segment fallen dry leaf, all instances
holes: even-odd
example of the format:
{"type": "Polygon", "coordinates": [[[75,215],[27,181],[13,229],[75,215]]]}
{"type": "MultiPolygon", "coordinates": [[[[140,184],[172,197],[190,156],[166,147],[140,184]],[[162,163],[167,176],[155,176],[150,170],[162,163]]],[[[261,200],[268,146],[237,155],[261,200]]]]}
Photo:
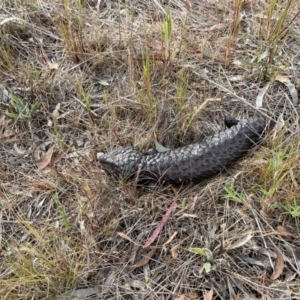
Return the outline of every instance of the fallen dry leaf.
{"type": "Polygon", "coordinates": [[[190,11],[192,7],[192,2],[188,0],[185,0],[185,3],[188,11],[190,11]]]}
{"type": "MultiPolygon", "coordinates": [[[[0,115],[0,138],[6,138],[11,136],[15,134],[15,131],[11,129],[8,129],[10,125],[10,121],[6,119],[6,115],[0,115]]],[[[1,103],[1,98],[0,101],[1,103]]]]}
{"type": "Polygon", "coordinates": [[[232,244],[230,244],[225,248],[228,250],[230,250],[238,248],[244,245],[250,241],[253,237],[254,236],[254,232],[250,231],[248,233],[244,233],[246,234],[240,239],[236,242],[232,244]]]}
{"type": "Polygon", "coordinates": [[[179,220],[186,217],[193,218],[199,218],[199,216],[195,214],[190,214],[184,213],[177,219],[179,220]]]}
{"type": "Polygon", "coordinates": [[[15,156],[20,158],[21,157],[25,157],[25,156],[27,153],[27,151],[21,147],[18,147],[16,143],[13,146],[14,150],[14,154],[15,156]]]}
{"type": "Polygon", "coordinates": [[[156,247],[154,248],[149,252],[147,254],[143,255],[143,258],[133,265],[127,267],[128,270],[132,270],[136,268],[141,267],[147,264],[152,257],[155,253],[157,249],[156,247]]]}
{"type": "Polygon", "coordinates": [[[128,288],[133,287],[131,288],[138,289],[143,291],[147,291],[146,290],[147,287],[145,282],[141,280],[132,279],[127,283],[126,283],[128,288]]]}
{"type": "Polygon", "coordinates": [[[171,205],[167,211],[161,222],[159,223],[157,227],[152,234],[143,247],[144,248],[146,248],[152,244],[157,237],[161,231],[164,225],[167,221],[168,220],[171,213],[175,207],[177,201],[177,197],[176,199],[175,197],[171,205]]]}
{"type": "Polygon", "coordinates": [[[190,300],[199,298],[199,295],[195,292],[191,292],[189,293],[183,294],[176,298],[174,299],[177,300],[190,300]]]}
{"type": "Polygon", "coordinates": [[[52,69],[57,70],[59,68],[59,64],[57,62],[49,61],[48,63],[47,61],[47,65],[51,71],[52,70],[54,70],[52,69]]]}
{"type": "Polygon", "coordinates": [[[286,85],[287,89],[288,88],[293,101],[293,104],[296,105],[297,105],[299,100],[298,97],[298,93],[296,88],[294,84],[292,84],[290,80],[286,75],[278,74],[275,79],[276,80],[286,85]]]}
{"type": "Polygon", "coordinates": [[[284,268],[284,261],[283,256],[280,251],[276,248],[270,248],[272,251],[276,253],[276,260],[275,265],[272,276],[271,275],[270,279],[274,280],[278,278],[282,273],[284,268]]]}
{"type": "Polygon", "coordinates": [[[51,165],[53,165],[60,161],[68,152],[70,150],[71,146],[70,146],[61,153],[51,159],[51,165]]]}
{"type": "Polygon", "coordinates": [[[60,103],[58,103],[55,108],[52,114],[53,118],[57,118],[59,115],[60,103]]]}
{"type": "Polygon", "coordinates": [[[13,131],[9,131],[5,130],[3,134],[0,133],[0,137],[5,138],[9,137],[15,134],[15,132],[13,131]]]}
{"type": "Polygon", "coordinates": [[[257,96],[256,101],[256,108],[261,108],[263,104],[263,98],[270,85],[270,83],[267,83],[260,91],[257,96]]]}
{"type": "Polygon", "coordinates": [[[179,250],[178,252],[179,248],[179,245],[176,245],[172,247],[171,250],[172,257],[173,259],[177,259],[178,258],[178,254],[179,250]]]}
{"type": "Polygon", "coordinates": [[[283,118],[283,114],[281,113],[278,118],[275,125],[275,130],[279,131],[280,130],[284,127],[285,123],[283,118]]]}
{"type": "Polygon", "coordinates": [[[54,149],[54,144],[53,146],[49,148],[45,155],[43,159],[39,164],[38,162],[38,171],[42,170],[44,168],[50,164],[52,156],[54,149]]]}
{"type": "Polygon", "coordinates": [[[206,28],[202,31],[210,31],[222,29],[229,27],[229,24],[227,23],[219,23],[221,24],[217,24],[212,26],[208,28],[206,28]]]}
{"type": "Polygon", "coordinates": [[[178,232],[176,230],[163,245],[167,245],[168,244],[174,239],[178,232]]]}
{"type": "Polygon", "coordinates": [[[213,296],[213,292],[214,292],[212,288],[206,295],[205,294],[204,300],[211,300],[213,296]]]}
{"type": "Polygon", "coordinates": [[[118,235],[127,240],[134,244],[138,244],[136,243],[127,235],[121,232],[117,232],[118,235]]]}
{"type": "Polygon", "coordinates": [[[155,50],[160,51],[162,51],[164,48],[162,44],[162,42],[158,41],[155,39],[151,37],[149,37],[150,46],[155,50]]]}

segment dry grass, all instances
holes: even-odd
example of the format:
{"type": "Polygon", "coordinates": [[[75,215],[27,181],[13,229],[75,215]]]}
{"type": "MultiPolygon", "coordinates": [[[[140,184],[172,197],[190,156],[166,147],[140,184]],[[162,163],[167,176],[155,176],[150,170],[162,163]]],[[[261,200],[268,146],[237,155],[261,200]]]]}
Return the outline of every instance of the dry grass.
{"type": "Polygon", "coordinates": [[[255,1],[192,1],[169,0],[169,6],[162,1],[97,1],[77,1],[4,1],[0,7],[0,179],[0,299],[67,299],[74,290],[79,299],[204,299],[242,299],[300,299],[300,293],[300,212],[299,191],[300,177],[299,158],[298,103],[293,103],[288,86],[299,86],[300,1],[259,0],[255,1]],[[241,118],[263,113],[276,119],[282,112],[287,123],[275,139],[271,136],[252,154],[222,174],[199,184],[184,189],[161,187],[148,192],[136,186],[135,182],[117,182],[102,173],[96,159],[96,153],[128,145],[137,145],[146,149],[153,146],[155,138],[166,147],[174,147],[194,141],[222,127],[225,114],[241,118]],[[179,198],[178,204],[155,243],[158,247],[148,264],[131,270],[127,268],[138,259],[139,246],[144,244],[163,217],[175,196],[179,198]],[[213,254],[210,273],[204,270],[205,257],[189,252],[190,248],[208,248],[213,254]],[[49,149],[54,149],[52,157],[58,161],[43,168],[39,164],[49,149]],[[264,95],[263,108],[256,109],[256,97],[268,82],[270,84],[264,95]],[[40,104],[36,112],[34,104],[40,104]],[[212,289],[212,298],[207,293],[212,289]]]}

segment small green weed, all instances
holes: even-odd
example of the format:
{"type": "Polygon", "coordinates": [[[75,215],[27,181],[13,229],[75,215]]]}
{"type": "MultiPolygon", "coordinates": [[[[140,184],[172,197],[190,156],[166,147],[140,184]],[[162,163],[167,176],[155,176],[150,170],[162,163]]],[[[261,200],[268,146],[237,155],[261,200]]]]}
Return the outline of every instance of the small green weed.
{"type": "Polygon", "coordinates": [[[23,103],[22,100],[15,96],[11,94],[10,96],[11,100],[11,102],[10,102],[13,108],[13,110],[14,111],[5,113],[10,117],[16,119],[26,120],[31,119],[34,114],[40,106],[40,103],[38,102],[34,103],[29,106],[28,105],[23,103]]]}
{"type": "Polygon", "coordinates": [[[223,199],[230,200],[239,203],[243,203],[245,202],[247,198],[245,194],[241,193],[240,194],[234,186],[234,184],[229,185],[231,186],[225,186],[224,189],[226,193],[222,196],[223,199]]]}
{"type": "Polygon", "coordinates": [[[286,165],[285,164],[286,155],[282,150],[278,149],[279,150],[272,150],[272,157],[268,160],[268,165],[260,181],[265,183],[268,182],[268,184],[261,188],[262,193],[267,197],[272,197],[276,192],[278,188],[284,179],[286,175],[288,170],[286,165]]]}
{"type": "Polygon", "coordinates": [[[205,270],[206,273],[209,273],[211,270],[211,266],[213,259],[213,254],[211,250],[207,248],[191,248],[189,251],[192,253],[204,256],[206,259],[206,261],[203,266],[205,270]]]}
{"type": "Polygon", "coordinates": [[[283,209],[285,210],[285,213],[290,215],[295,218],[298,217],[300,217],[300,203],[298,203],[296,198],[294,198],[292,203],[288,203],[285,205],[283,205],[283,209]]]}
{"type": "Polygon", "coordinates": [[[270,158],[268,159],[268,163],[260,179],[259,178],[260,189],[264,196],[262,203],[268,198],[273,197],[278,190],[287,182],[290,181],[291,172],[296,166],[296,159],[299,155],[299,151],[293,148],[292,144],[287,144],[285,147],[283,141],[282,144],[278,147],[272,150],[270,158]]]}
{"type": "Polygon", "coordinates": [[[258,180],[258,184],[254,186],[255,189],[260,191],[262,196],[260,201],[263,208],[266,207],[273,209],[283,208],[285,212],[293,216],[298,215],[298,205],[296,200],[299,191],[298,184],[295,179],[299,177],[299,170],[298,163],[300,155],[299,148],[299,139],[295,138],[288,140],[284,138],[284,131],[282,131],[275,140],[273,140],[271,146],[272,150],[268,149],[267,155],[265,159],[267,163],[263,166],[260,177],[258,180]]]}

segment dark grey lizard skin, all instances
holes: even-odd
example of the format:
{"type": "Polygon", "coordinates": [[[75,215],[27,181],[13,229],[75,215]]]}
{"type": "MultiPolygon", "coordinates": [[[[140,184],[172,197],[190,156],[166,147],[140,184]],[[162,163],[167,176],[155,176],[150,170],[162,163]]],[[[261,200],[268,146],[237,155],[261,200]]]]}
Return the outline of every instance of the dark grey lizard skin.
{"type": "Polygon", "coordinates": [[[191,182],[197,183],[210,176],[218,173],[223,169],[246,154],[248,150],[258,143],[267,129],[270,129],[271,125],[267,126],[266,120],[262,118],[252,118],[243,120],[225,130],[219,131],[197,143],[190,144],[176,149],[161,153],[149,154],[151,155],[143,154],[137,147],[127,147],[114,150],[110,153],[101,155],[99,161],[103,168],[116,178],[122,176],[127,179],[137,174],[140,182],[145,179],[159,180],[166,181],[175,184],[179,184],[191,182]]]}

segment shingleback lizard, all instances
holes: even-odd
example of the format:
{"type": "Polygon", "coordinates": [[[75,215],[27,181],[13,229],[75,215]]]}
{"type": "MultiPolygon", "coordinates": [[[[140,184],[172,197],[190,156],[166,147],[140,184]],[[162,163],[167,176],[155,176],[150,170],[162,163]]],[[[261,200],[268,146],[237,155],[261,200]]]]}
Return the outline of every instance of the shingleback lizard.
{"type": "Polygon", "coordinates": [[[237,121],[231,118],[226,121],[230,128],[216,132],[197,143],[194,143],[162,153],[146,154],[142,152],[136,147],[127,147],[116,149],[109,153],[102,155],[98,158],[103,169],[116,178],[123,177],[127,179],[137,175],[140,182],[147,179],[166,181],[175,184],[179,184],[191,182],[197,183],[219,172],[226,167],[246,154],[249,149],[259,143],[265,132],[271,128],[275,124],[270,124],[263,118],[257,117],[237,121]]]}

